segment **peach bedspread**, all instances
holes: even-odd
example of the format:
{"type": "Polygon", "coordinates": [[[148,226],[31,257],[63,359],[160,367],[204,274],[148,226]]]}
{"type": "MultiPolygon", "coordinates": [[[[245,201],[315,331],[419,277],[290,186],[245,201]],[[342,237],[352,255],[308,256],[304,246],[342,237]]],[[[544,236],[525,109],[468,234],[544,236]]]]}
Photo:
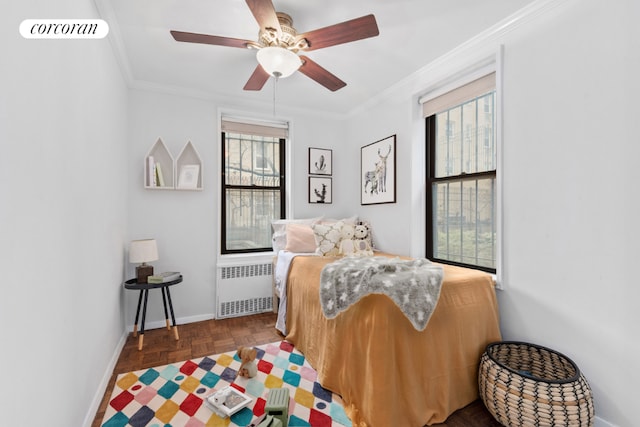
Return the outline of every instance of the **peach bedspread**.
{"type": "Polygon", "coordinates": [[[322,268],[336,258],[316,257],[296,257],[292,262],[287,282],[287,340],[303,353],[318,373],[318,380],[326,388],[342,396],[346,411],[355,426],[386,427],[392,426],[415,427],[442,422],[454,411],[465,406],[478,398],[477,374],[480,357],[487,344],[501,339],[498,309],[493,280],[490,275],[475,270],[443,265],[445,274],[439,301],[427,326],[422,332],[416,330],[393,301],[384,295],[368,295],[332,320],[324,317],[319,300],[319,279],[322,268]]]}

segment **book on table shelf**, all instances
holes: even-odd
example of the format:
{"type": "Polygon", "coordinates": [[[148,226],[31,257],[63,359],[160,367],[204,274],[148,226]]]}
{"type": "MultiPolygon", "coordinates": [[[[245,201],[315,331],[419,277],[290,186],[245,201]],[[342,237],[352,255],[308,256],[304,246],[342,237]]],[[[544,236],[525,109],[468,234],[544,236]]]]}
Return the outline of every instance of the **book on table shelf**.
{"type": "Polygon", "coordinates": [[[176,280],[180,277],[181,273],[179,272],[164,272],[157,274],[149,276],[148,275],[147,282],[150,283],[164,283],[176,280]]]}

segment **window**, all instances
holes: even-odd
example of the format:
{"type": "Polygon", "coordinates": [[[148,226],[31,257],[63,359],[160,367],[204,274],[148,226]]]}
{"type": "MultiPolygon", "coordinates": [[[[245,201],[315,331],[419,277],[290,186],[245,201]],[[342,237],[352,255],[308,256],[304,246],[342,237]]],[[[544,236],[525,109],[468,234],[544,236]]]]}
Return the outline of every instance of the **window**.
{"type": "Polygon", "coordinates": [[[427,156],[427,227],[427,257],[439,262],[470,267],[496,273],[497,209],[496,176],[497,163],[495,74],[490,74],[480,89],[468,93],[463,101],[458,94],[452,97],[450,92],[444,95],[454,98],[454,103],[442,104],[442,99],[437,113],[425,108],[427,156]]]}
{"type": "Polygon", "coordinates": [[[285,152],[287,129],[282,127],[274,127],[229,121],[222,118],[222,172],[221,181],[222,185],[221,208],[221,250],[222,254],[272,251],[271,221],[285,217],[285,152]]]}

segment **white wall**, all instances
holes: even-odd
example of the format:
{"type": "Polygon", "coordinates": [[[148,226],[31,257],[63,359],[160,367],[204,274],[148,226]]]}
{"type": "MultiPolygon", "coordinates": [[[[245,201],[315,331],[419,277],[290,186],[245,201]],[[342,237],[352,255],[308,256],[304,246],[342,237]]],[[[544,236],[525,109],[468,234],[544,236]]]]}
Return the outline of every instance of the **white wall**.
{"type": "Polygon", "coordinates": [[[0,34],[3,55],[0,83],[0,263],[3,278],[0,302],[0,322],[3,331],[0,364],[3,368],[1,393],[3,426],[80,426],[92,418],[102,396],[105,370],[111,363],[123,333],[122,298],[123,260],[126,232],[128,179],[127,174],[126,89],[107,40],[25,40],[17,32],[22,19],[48,17],[97,18],[92,2],[57,1],[54,6],[44,2],[17,3],[2,12],[0,34]]]}
{"type": "MultiPolygon", "coordinates": [[[[391,96],[361,113],[349,118],[348,124],[349,156],[354,159],[354,167],[347,171],[351,199],[355,202],[359,217],[372,223],[372,232],[375,247],[391,253],[406,254],[410,253],[410,244],[416,232],[415,227],[409,227],[413,209],[420,209],[412,204],[412,164],[415,159],[412,147],[411,106],[406,96],[391,96]],[[392,135],[396,135],[396,203],[369,205],[361,205],[360,185],[362,181],[360,160],[362,147],[392,135]]],[[[424,244],[422,248],[424,256],[424,244]]]]}
{"type": "MultiPolygon", "coordinates": [[[[214,169],[208,160],[216,157],[216,107],[206,102],[184,97],[167,96],[143,91],[131,91],[129,109],[131,113],[129,124],[129,138],[131,149],[127,159],[130,181],[129,206],[128,219],[131,239],[155,238],[158,244],[159,260],[152,263],[156,271],[181,271],[185,277],[185,282],[171,289],[175,313],[181,317],[211,314],[213,298],[213,286],[205,286],[213,283],[214,271],[212,262],[216,256],[215,240],[217,217],[215,194],[218,181],[214,179],[214,169]],[[144,160],[148,151],[160,136],[175,159],[186,143],[190,140],[203,160],[204,192],[187,191],[147,190],[143,188],[144,160]]],[[[150,292],[147,315],[147,322],[164,319],[160,292],[150,292]]],[[[138,292],[127,292],[125,309],[126,325],[133,325],[138,292]]],[[[129,277],[135,277],[134,265],[127,263],[126,268],[129,277]]]]}
{"type": "Polygon", "coordinates": [[[603,3],[592,1],[572,1],[545,19],[511,36],[505,46],[504,188],[505,212],[505,292],[500,293],[503,333],[509,338],[541,342],[566,354],[580,366],[593,388],[597,415],[616,425],[629,426],[637,424],[635,408],[638,393],[635,386],[640,380],[640,316],[636,306],[640,293],[632,274],[640,229],[633,200],[640,174],[636,166],[640,148],[636,146],[639,127],[637,119],[639,113],[637,77],[640,73],[638,16],[640,8],[630,0],[603,3]]]}
{"type": "Polygon", "coordinates": [[[504,133],[503,164],[504,252],[503,291],[498,291],[503,338],[535,342],[561,351],[576,362],[590,382],[595,396],[597,425],[636,426],[636,385],[640,380],[640,316],[636,307],[640,292],[632,272],[640,230],[634,201],[640,176],[637,166],[640,105],[637,78],[640,73],[640,33],[636,22],[640,9],[632,0],[605,2],[594,0],[540,1],[528,16],[476,38],[390,90],[349,121],[350,151],[358,156],[360,146],[393,133],[398,134],[398,203],[392,206],[364,207],[360,210],[374,221],[373,227],[383,249],[401,253],[424,254],[424,232],[412,232],[423,220],[422,206],[424,193],[420,158],[424,158],[423,137],[416,98],[441,80],[504,46],[504,133]]]}
{"type": "MultiPolygon", "coordinates": [[[[218,198],[220,185],[218,167],[220,148],[219,111],[241,112],[243,116],[267,119],[272,116],[272,106],[234,103],[212,99],[181,96],[147,90],[131,90],[130,95],[130,116],[129,137],[131,148],[128,163],[130,181],[129,213],[130,239],[156,237],[159,248],[159,261],[153,263],[155,271],[177,270],[183,273],[185,280],[171,290],[175,313],[179,323],[213,318],[215,308],[215,285],[219,238],[219,212],[218,198]],[[177,157],[186,142],[191,140],[203,162],[203,191],[185,191],[151,190],[143,188],[143,166],[146,155],[158,137],[162,138],[173,156],[177,157]]],[[[278,105],[278,112],[283,112],[282,118],[290,120],[292,128],[289,144],[291,173],[288,177],[292,196],[291,217],[336,216],[353,214],[345,207],[351,204],[343,192],[341,170],[345,164],[344,123],[335,119],[287,111],[286,106],[278,105]],[[308,204],[308,178],[307,159],[309,147],[332,149],[334,162],[333,187],[333,205],[308,204]]],[[[160,293],[150,292],[147,316],[147,326],[158,327],[165,323],[160,293]]],[[[138,293],[131,292],[126,295],[126,325],[133,325],[138,293]]],[[[134,277],[134,266],[126,264],[128,277],[134,277]]]]}

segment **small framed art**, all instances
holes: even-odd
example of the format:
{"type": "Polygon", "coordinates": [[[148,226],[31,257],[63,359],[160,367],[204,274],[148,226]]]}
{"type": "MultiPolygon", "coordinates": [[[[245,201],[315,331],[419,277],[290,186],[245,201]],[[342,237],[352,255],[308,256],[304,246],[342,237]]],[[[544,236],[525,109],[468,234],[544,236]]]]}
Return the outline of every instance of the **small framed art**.
{"type": "Polygon", "coordinates": [[[396,203],[396,136],[393,135],[365,146],[361,147],[361,205],[392,203],[396,203]]]}
{"type": "Polygon", "coordinates": [[[192,164],[181,165],[178,181],[178,188],[187,189],[196,189],[198,182],[198,177],[200,170],[200,165],[192,164]]]}
{"type": "Polygon", "coordinates": [[[332,149],[325,149],[315,148],[309,147],[309,162],[308,169],[310,175],[332,175],[332,149]]]}
{"type": "Polygon", "coordinates": [[[329,204],[332,203],[332,178],[328,177],[315,177],[311,176],[309,179],[309,203],[329,204]]]}

